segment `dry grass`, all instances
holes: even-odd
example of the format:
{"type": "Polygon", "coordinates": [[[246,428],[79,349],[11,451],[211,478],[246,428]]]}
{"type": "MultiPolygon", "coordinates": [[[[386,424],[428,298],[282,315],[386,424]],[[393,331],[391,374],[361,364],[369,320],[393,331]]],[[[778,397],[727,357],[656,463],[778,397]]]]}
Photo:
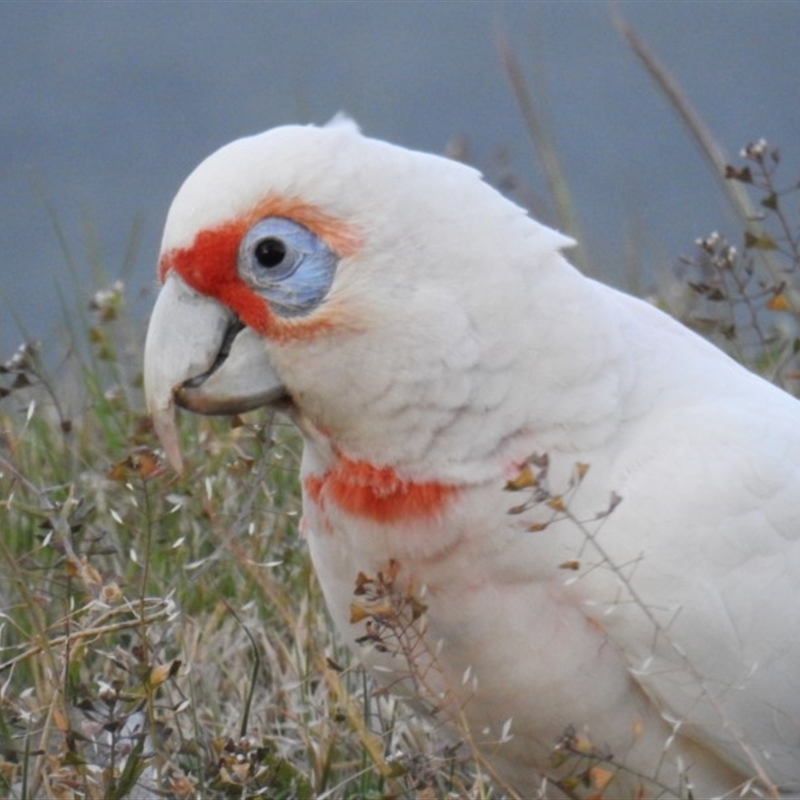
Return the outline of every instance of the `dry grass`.
{"type": "Polygon", "coordinates": [[[453,753],[433,739],[431,731],[387,696],[378,696],[332,636],[303,542],[298,535],[298,437],[269,413],[231,422],[192,418],[183,441],[189,469],[179,480],[163,468],[141,398],[138,354],[131,359],[121,286],[94,296],[88,354],[78,366],[82,413],[68,419],[34,348],[24,348],[3,366],[0,466],[0,588],[2,607],[0,686],[0,795],[19,798],[230,797],[415,797],[428,792],[488,796],[491,790],[457,763],[453,753]]]}
{"type": "MultiPolygon", "coordinates": [[[[34,346],[25,346],[0,367],[0,793],[14,798],[487,797],[506,796],[486,776],[463,742],[444,741],[409,709],[373,687],[332,634],[297,526],[299,440],[281,420],[266,412],[231,421],[191,418],[181,436],[188,469],[177,479],[163,467],[141,396],[141,332],[127,321],[123,286],[115,285],[83,300],[71,333],[70,380],[51,378],[34,346]],[[64,385],[76,387],[70,403],[64,400],[64,385]]],[[[780,186],[776,174],[780,159],[776,149],[757,142],[744,150],[741,164],[727,169],[727,179],[751,195],[741,247],[734,248],[719,234],[699,239],[696,257],[680,262],[659,302],[753,367],[793,391],[800,387],[799,252],[795,183],[780,186]]],[[[360,589],[384,599],[391,588],[366,575],[360,589]]],[[[525,88],[517,74],[516,94],[525,88]]]]}

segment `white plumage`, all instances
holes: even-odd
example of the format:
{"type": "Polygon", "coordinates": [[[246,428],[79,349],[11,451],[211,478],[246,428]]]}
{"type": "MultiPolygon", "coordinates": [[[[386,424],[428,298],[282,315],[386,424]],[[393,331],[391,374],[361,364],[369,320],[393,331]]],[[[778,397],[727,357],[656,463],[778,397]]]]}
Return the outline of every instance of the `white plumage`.
{"type": "Polygon", "coordinates": [[[189,176],[169,211],[159,268],[165,283],[149,328],[144,375],[150,408],[170,459],[180,465],[173,420],[175,403],[205,413],[228,413],[272,402],[289,414],[303,434],[304,527],[317,574],[338,631],[386,683],[410,671],[401,642],[376,642],[387,593],[397,614],[428,608],[413,626],[424,633],[412,660],[426,681],[404,680],[404,688],[466,727],[501,778],[528,796],[546,775],[555,787],[619,797],[696,796],[800,792],[800,405],[652,307],[580,275],[560,254],[570,240],[532,220],[463,165],[365,138],[350,123],[322,128],[289,126],[235,142],[212,155],[189,176]],[[607,771],[598,785],[578,789],[567,779],[594,763],[607,771]],[[569,742],[578,753],[554,759],[557,743],[569,742]]]}

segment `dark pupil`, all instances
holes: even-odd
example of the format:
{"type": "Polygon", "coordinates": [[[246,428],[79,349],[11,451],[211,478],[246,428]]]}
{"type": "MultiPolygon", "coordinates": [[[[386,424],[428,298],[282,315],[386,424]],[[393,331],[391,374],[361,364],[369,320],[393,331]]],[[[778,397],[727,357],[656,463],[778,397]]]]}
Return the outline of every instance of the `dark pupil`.
{"type": "Polygon", "coordinates": [[[258,264],[267,269],[273,268],[280,265],[286,254],[286,246],[281,240],[274,238],[265,238],[256,245],[254,252],[255,257],[258,264]]]}

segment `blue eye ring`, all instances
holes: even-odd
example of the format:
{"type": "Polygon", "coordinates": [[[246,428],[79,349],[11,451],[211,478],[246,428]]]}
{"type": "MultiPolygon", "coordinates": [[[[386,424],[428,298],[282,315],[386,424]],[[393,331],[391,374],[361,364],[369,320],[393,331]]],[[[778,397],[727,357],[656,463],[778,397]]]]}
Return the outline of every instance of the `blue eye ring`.
{"type": "Polygon", "coordinates": [[[268,301],[275,312],[284,316],[295,316],[307,314],[322,302],[331,285],[339,258],[320,237],[307,228],[290,219],[279,217],[268,217],[254,224],[241,240],[238,256],[238,272],[245,282],[268,301]]]}

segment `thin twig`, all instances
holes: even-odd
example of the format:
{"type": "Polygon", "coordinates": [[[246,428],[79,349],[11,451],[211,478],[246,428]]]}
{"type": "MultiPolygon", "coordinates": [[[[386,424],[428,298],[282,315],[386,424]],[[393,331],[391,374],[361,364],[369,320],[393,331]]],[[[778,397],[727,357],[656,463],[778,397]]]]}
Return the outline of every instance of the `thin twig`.
{"type": "MultiPolygon", "coordinates": [[[[684,93],[673,78],[627,21],[617,6],[613,6],[613,22],[618,31],[654,81],[682,122],[708,165],[716,182],[740,219],[746,230],[755,230],[759,213],[740,184],[725,178],[725,169],[730,160],[722,146],[711,133],[684,93]]],[[[780,271],[766,252],[758,251],[765,267],[776,284],[781,280],[780,271]]]]}
{"type": "MultiPolygon", "coordinates": [[[[46,648],[51,648],[64,645],[71,641],[98,638],[107,634],[152,623],[168,616],[168,604],[159,599],[158,604],[164,608],[143,619],[136,618],[108,625],[71,632],[67,635],[59,636],[32,646],[19,655],[5,662],[0,665],[0,674],[22,661],[41,652],[46,648]]],[[[120,609],[124,611],[129,609],[120,609]]]]}
{"type": "MultiPolygon", "coordinates": [[[[501,36],[498,45],[503,65],[513,93],[521,112],[531,141],[545,178],[549,193],[555,205],[557,224],[559,229],[580,240],[580,229],[568,186],[568,182],[564,173],[552,135],[537,109],[538,102],[532,96],[515,52],[505,36],[501,36]]],[[[583,247],[578,247],[573,257],[584,274],[591,274],[591,269],[583,247]]]]}

